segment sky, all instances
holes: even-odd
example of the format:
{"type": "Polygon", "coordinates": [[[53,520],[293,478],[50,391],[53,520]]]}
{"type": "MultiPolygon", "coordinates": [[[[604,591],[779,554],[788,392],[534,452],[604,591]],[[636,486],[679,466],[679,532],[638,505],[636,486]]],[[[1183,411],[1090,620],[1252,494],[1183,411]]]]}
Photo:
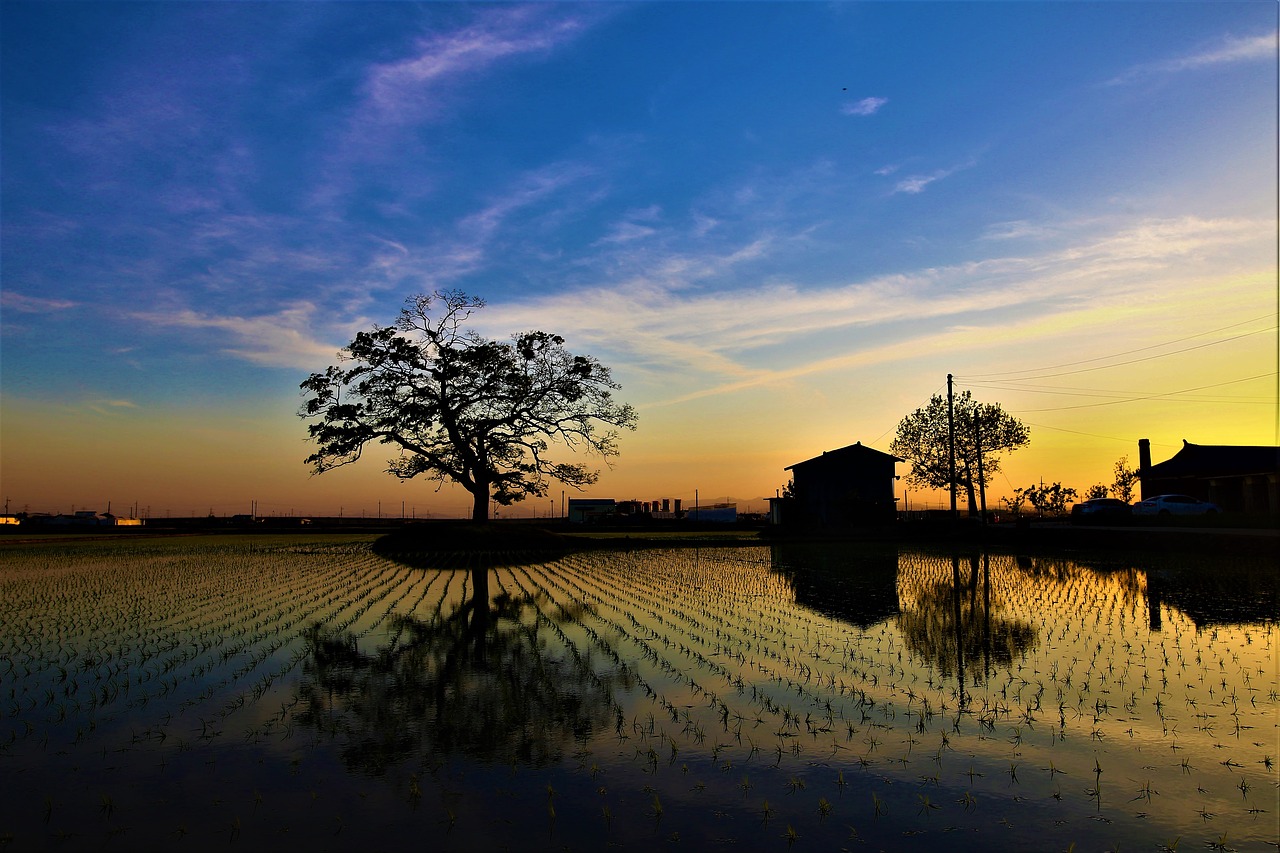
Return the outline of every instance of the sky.
{"type": "MultiPolygon", "coordinates": [[[[9,511],[107,510],[147,514],[466,515],[466,493],[385,473],[390,449],[375,446],[355,465],[313,476],[299,383],[330,364],[357,331],[391,323],[411,295],[457,288],[487,301],[474,326],[490,338],[541,328],[609,365],[640,419],[594,487],[523,503],[509,515],[559,515],[562,497],[733,499],[753,511],[788,482],[787,466],[855,442],[887,451],[899,420],[954,384],[1028,424],[1032,444],[1004,458],[989,501],[1041,480],[1079,488],[1111,482],[1113,465],[1148,437],[1157,462],[1193,444],[1277,444],[1277,5],[1272,2],[497,3],[3,2],[0,6],[0,489],[9,511]]],[[[944,505],[945,494],[914,490],[903,477],[896,493],[912,508],[944,505]]]]}

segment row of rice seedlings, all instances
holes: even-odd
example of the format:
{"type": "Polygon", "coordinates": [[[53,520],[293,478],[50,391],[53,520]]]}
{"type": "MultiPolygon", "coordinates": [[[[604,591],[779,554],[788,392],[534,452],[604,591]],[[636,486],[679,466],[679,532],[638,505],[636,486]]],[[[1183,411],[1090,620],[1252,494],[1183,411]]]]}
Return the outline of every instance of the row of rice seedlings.
{"type": "MultiPolygon", "coordinates": [[[[259,615],[259,610],[251,603],[228,607],[224,605],[216,620],[201,619],[205,615],[201,610],[187,611],[187,623],[180,651],[167,659],[162,659],[158,669],[164,673],[181,667],[198,679],[207,672],[221,669],[230,661],[273,635],[271,619],[259,619],[250,624],[247,620],[259,615]],[[200,656],[207,651],[209,659],[201,661],[200,656]]],[[[107,614],[108,618],[100,620],[125,640],[102,656],[111,668],[109,676],[128,668],[138,673],[136,678],[139,683],[149,680],[151,671],[146,665],[150,659],[151,648],[145,646],[138,655],[132,653],[126,626],[110,619],[110,613],[122,611],[120,604],[100,595],[95,600],[99,610],[107,614]],[[115,607],[105,606],[115,602],[115,607]]],[[[244,675],[246,670],[240,669],[223,678],[224,683],[244,675]]],[[[268,649],[273,650],[283,645],[278,638],[268,642],[268,649]]],[[[178,649],[179,641],[171,639],[162,649],[178,649]]],[[[259,650],[253,657],[254,663],[264,659],[266,654],[259,650]]],[[[321,589],[311,600],[316,600],[324,593],[321,589]]],[[[103,637],[110,637],[104,628],[103,637]]]]}
{"type": "MultiPolygon", "coordinates": [[[[582,668],[609,660],[616,671],[641,673],[646,698],[633,708],[626,734],[641,772],[659,775],[654,755],[668,757],[667,767],[710,761],[723,768],[758,763],[772,736],[776,764],[763,775],[787,773],[785,797],[814,789],[815,760],[838,769],[875,770],[878,784],[908,780],[915,748],[926,734],[939,738],[934,768],[921,775],[919,786],[937,785],[945,776],[940,757],[961,747],[971,753],[963,812],[973,810],[973,790],[983,803],[1006,792],[994,788],[996,755],[1005,761],[1004,788],[1024,791],[1038,772],[1055,781],[1083,776],[1074,753],[1056,763],[1023,759],[1018,753],[1043,748],[1041,718],[1047,691],[1060,691],[1059,732],[1079,737],[1078,721],[1092,699],[1092,725],[1104,739],[1111,736],[1105,726],[1111,707],[1105,693],[1146,667],[1208,660],[1213,647],[1182,650],[1184,632],[1170,614],[1165,631],[1173,646],[1160,648],[1160,662],[1145,650],[1136,629],[1120,643],[1105,632],[1101,648],[1089,628],[1134,615],[1131,597],[1123,614],[1083,576],[1065,577],[1049,600],[1019,602],[1020,585],[1008,566],[996,566],[996,587],[1006,593],[1012,611],[1039,615],[1041,642],[1001,665],[970,670],[971,685],[952,687],[932,660],[918,661],[907,640],[888,623],[865,629],[818,617],[797,606],[787,587],[757,553],[746,560],[691,558],[687,553],[661,561],[591,558],[531,569],[520,575],[522,592],[552,591],[537,617],[582,668]],[[929,730],[939,711],[958,708],[951,730],[929,730]],[[786,749],[803,727],[810,741],[796,754],[786,749]],[[1048,647],[1070,642],[1073,661],[1048,647]],[[1130,654],[1125,666],[1115,666],[1114,655],[1124,646],[1130,654]],[[1063,610],[1058,595],[1078,609],[1063,610]],[[1080,613],[1097,614],[1089,627],[1080,613]]],[[[905,560],[899,572],[900,600],[912,603],[914,576],[947,578],[952,566],[905,560]]],[[[1235,651],[1213,658],[1244,678],[1257,658],[1235,651]]],[[[1252,724],[1241,706],[1245,693],[1256,702],[1260,689],[1252,687],[1231,701],[1238,734],[1252,724]]],[[[919,809],[923,817],[954,809],[921,786],[914,796],[933,798],[919,809]]],[[[844,784],[828,783],[824,817],[840,811],[844,784]]],[[[349,585],[345,597],[363,602],[374,572],[349,585]]],[[[1145,781],[1144,803],[1161,802],[1157,787],[1145,781]]],[[[1101,811],[1101,765],[1092,789],[1101,811]]],[[[350,600],[335,624],[352,624],[350,600]]],[[[742,793],[767,785],[755,770],[756,782],[742,785],[742,793]]],[[[436,605],[458,595],[444,586],[436,605]]],[[[1249,797],[1251,783],[1242,778],[1241,799],[1249,797]]],[[[407,592],[382,609],[385,619],[407,592]]],[[[1095,754],[1095,762],[1107,756],[1104,744],[1095,754]]]]}
{"type": "MultiPolygon", "coordinates": [[[[1167,624],[1163,635],[1151,636],[1130,599],[1126,602],[1125,591],[1113,585],[1124,576],[1106,575],[1091,584],[1078,572],[1061,586],[1070,608],[1045,599],[1043,592],[1037,596],[1036,609],[1029,612],[1042,614],[1039,622],[1051,641],[1044,643],[1048,677],[1042,675],[1036,651],[1025,664],[1019,663],[1001,685],[999,701],[1007,699],[1012,686],[1020,704],[1023,689],[1036,688],[1019,712],[1028,725],[1038,719],[1046,686],[1057,693],[1056,715],[1061,733],[1067,730],[1066,718],[1087,718],[1091,743],[1099,746],[1120,733],[1131,741],[1143,737],[1144,720],[1137,706],[1139,694],[1146,691],[1145,683],[1128,692],[1129,699],[1123,701],[1124,710],[1135,715],[1115,720],[1128,726],[1120,732],[1108,727],[1108,719],[1122,704],[1112,693],[1125,686],[1130,667],[1141,670],[1146,683],[1150,673],[1168,664],[1145,655],[1140,660],[1130,653],[1122,666],[1117,666],[1116,655],[1120,649],[1134,650],[1151,640],[1178,648],[1187,636],[1176,621],[1167,624]],[[1085,589],[1092,589],[1092,596],[1083,595],[1085,589]],[[1099,621],[1104,622],[1103,633],[1099,632],[1099,621]],[[1141,635],[1125,639],[1124,634],[1141,635]]],[[[1010,744],[1023,745],[1023,735],[1034,730],[1029,726],[1010,728],[1010,744]]],[[[1158,708],[1163,698],[1157,694],[1152,701],[1152,707],[1158,708]]],[[[1010,596],[1016,599],[1019,590],[1011,587],[1010,596]]],[[[1170,733],[1168,725],[1162,725],[1162,736],[1170,733]]],[[[1183,749],[1185,744],[1173,743],[1172,748],[1183,749]]]]}
{"type": "MultiPolygon", "coordinates": [[[[161,634],[152,626],[146,630],[134,631],[137,622],[146,621],[132,605],[131,597],[113,593],[113,588],[131,582],[155,590],[158,584],[150,584],[155,577],[143,571],[124,554],[125,559],[114,562],[105,559],[100,566],[81,560],[76,570],[82,576],[92,571],[94,584],[81,584],[95,594],[57,602],[51,613],[55,620],[64,621],[61,617],[86,613],[89,619],[97,625],[96,631],[105,652],[101,657],[110,662],[93,668],[95,678],[100,679],[123,671],[122,683],[126,693],[133,681],[125,680],[132,674],[137,683],[145,683],[152,671],[146,665],[166,648],[163,643],[156,642],[157,649],[150,645],[161,634]],[[108,631],[115,631],[115,638],[108,631]]],[[[76,708],[77,716],[68,724],[77,726],[77,742],[64,744],[82,754],[88,742],[82,737],[87,730],[88,739],[104,743],[104,757],[108,748],[104,739],[105,728],[100,725],[113,719],[117,712],[126,717],[132,726],[135,717],[126,712],[137,706],[145,706],[147,694],[132,690],[128,706],[112,713],[93,713],[96,707],[91,698],[87,708],[76,708]]],[[[22,573],[23,586],[33,593],[26,603],[37,608],[47,607],[47,598],[41,601],[41,592],[47,592],[46,578],[40,574],[22,573]]],[[[51,578],[65,588],[67,579],[79,579],[76,574],[62,569],[51,578]]],[[[190,575],[177,585],[188,588],[195,587],[197,579],[190,575]]],[[[19,636],[5,631],[5,646],[12,647],[19,636]]],[[[19,721],[29,730],[33,730],[31,715],[19,721]]],[[[6,577],[15,568],[11,559],[4,566],[6,577]]],[[[68,672],[66,678],[74,683],[76,672],[68,672]]],[[[175,607],[173,621],[183,619],[177,614],[182,612],[175,607]]],[[[161,601],[162,595],[156,591],[155,601],[161,601]]],[[[197,619],[206,614],[195,611],[197,619]]],[[[75,638],[59,637],[60,642],[75,638]]],[[[56,631],[46,631],[46,637],[56,631]]],[[[132,747],[122,747],[124,752],[132,747]]],[[[83,671],[91,671],[87,665],[83,671]]]]}
{"type": "MultiPolygon", "coordinates": [[[[1028,720],[1028,735],[1033,728],[1039,699],[1030,702],[1032,693],[1024,703],[1021,692],[1032,684],[1021,677],[1008,674],[1009,670],[1001,683],[992,686],[1000,691],[998,696],[994,693],[977,697],[974,715],[978,721],[979,738],[984,738],[986,732],[993,731],[995,723],[1001,719],[1008,720],[1015,717],[1014,707],[1020,709],[1019,719],[1028,720]],[[1009,702],[1011,688],[1013,692],[1013,707],[1009,702]]],[[[947,707],[948,696],[941,693],[931,696],[925,691],[917,692],[914,687],[908,685],[901,688],[906,698],[905,706],[902,710],[909,720],[914,713],[917,720],[917,727],[935,714],[935,709],[947,707]],[[918,709],[913,712],[913,705],[918,709]]],[[[872,663],[886,670],[889,677],[906,675],[906,670],[897,668],[893,660],[895,656],[901,661],[903,647],[895,645],[894,637],[882,631],[874,653],[875,659],[872,663]],[[884,659],[887,655],[889,659],[886,667],[884,659]]],[[[664,608],[656,602],[660,600],[672,601],[679,597],[658,595],[648,599],[644,606],[647,618],[638,621],[633,614],[627,617],[633,626],[642,620],[656,626],[653,630],[659,633],[676,623],[662,614],[671,611],[670,607],[664,608]]],[[[802,668],[803,683],[814,680],[811,666],[800,661],[798,657],[784,653],[783,659],[802,668]]],[[[1070,709],[1077,715],[1081,713],[1087,696],[1092,695],[1089,689],[1081,689],[1077,692],[1075,705],[1070,709]]],[[[1024,736],[1015,726],[1008,740],[1013,746],[1023,746],[1024,736]]],[[[1078,583],[1067,585],[1066,596],[1069,602],[1079,596],[1078,583]]],[[[1094,717],[1099,716],[1099,712],[1105,713],[1104,699],[1094,699],[1094,717]]],[[[883,706],[885,719],[896,719],[897,710],[891,706],[883,706]]],[[[815,645],[821,648],[824,643],[820,633],[809,633],[815,645]]],[[[610,594],[596,596],[601,600],[616,598],[621,589],[615,588],[610,594]]],[[[627,578],[631,588],[643,585],[630,573],[627,578]]],[[[644,658],[657,649],[643,639],[646,645],[643,654],[644,658]]],[[[1096,642],[1092,648],[1095,654],[1115,645],[1114,642],[1100,648],[1096,642]]],[[[913,739],[909,736],[903,742],[909,755],[913,739]]],[[[1052,770],[1047,774],[1052,778],[1062,771],[1052,764],[1052,770]]],[[[1009,764],[1013,769],[1009,775],[1011,779],[1017,779],[1016,764],[1009,764]]],[[[828,671],[824,675],[828,685],[835,676],[828,671]]],[[[682,649],[693,648],[688,644],[680,645],[680,641],[674,641],[682,649]]],[[[1107,613],[1107,607],[1100,611],[1110,619],[1115,615],[1107,613]]],[[[960,699],[958,691],[949,697],[954,701],[960,699]]],[[[823,663],[832,664],[836,663],[819,655],[823,663]]],[[[856,656],[865,659],[868,653],[859,651],[856,656]]],[[[912,679],[918,679],[921,673],[911,672],[912,679]]],[[[1084,628],[1082,624],[1076,631],[1083,636],[1084,628]]],[[[626,631],[625,627],[617,625],[614,630],[626,631]]],[[[1100,664],[1094,663],[1095,670],[1101,671],[1100,664]]],[[[867,743],[874,743],[876,738],[872,735],[867,743]]],[[[934,676],[929,673],[924,673],[926,680],[934,676]]],[[[784,713],[784,719],[796,719],[784,713]]],[[[827,642],[828,647],[834,648],[836,644],[827,642]]],[[[631,595],[631,602],[635,601],[637,595],[631,595]]],[[[1112,676],[1115,672],[1114,666],[1110,665],[1112,676]]],[[[1130,607],[1128,612],[1135,613],[1135,609],[1130,607]]],[[[592,579],[599,583],[600,576],[592,579]]],[[[581,595],[581,591],[575,591],[575,595],[581,595]]],[[[1095,624],[1100,619],[1095,615],[1095,624]]],[[[668,644],[663,643],[662,647],[667,648],[668,644]]],[[[1085,669],[1087,675],[1091,670],[1085,669]]],[[[722,630],[718,627],[712,630],[722,630]]],[[[873,672],[870,677],[876,677],[873,672]]],[[[844,666],[843,660],[839,665],[844,666]]]]}
{"type": "MultiPolygon", "coordinates": [[[[177,716],[190,707],[200,727],[176,738],[182,750],[189,742],[210,743],[220,734],[227,718],[269,691],[272,681],[295,667],[306,650],[300,648],[282,657],[278,652],[293,643],[303,624],[327,620],[347,629],[363,618],[369,631],[379,619],[369,620],[368,613],[380,600],[391,599],[382,616],[393,612],[398,601],[411,606],[422,599],[430,585],[421,575],[408,575],[381,559],[371,557],[365,549],[354,562],[346,555],[319,574],[298,572],[295,567],[283,569],[278,580],[288,582],[282,586],[262,585],[264,572],[271,560],[253,559],[241,567],[221,565],[205,551],[203,573],[221,581],[219,591],[204,597],[194,623],[187,626],[188,637],[224,640],[207,644],[215,654],[206,661],[202,647],[186,661],[186,669],[195,668],[189,680],[208,685],[202,693],[189,698],[177,708],[177,716]],[[239,568],[257,572],[257,589],[235,577],[239,568]],[[282,663],[275,672],[258,669],[269,659],[282,663]],[[295,582],[306,578],[310,584],[301,591],[295,582]],[[416,586],[415,599],[405,599],[416,586]]],[[[132,746],[124,747],[123,752],[137,747],[140,738],[161,743],[176,709],[169,707],[163,724],[134,733],[132,746]]],[[[113,620],[109,612],[121,609],[120,598],[100,598],[93,603],[119,633],[127,630],[128,620],[113,620]]],[[[125,668],[139,657],[126,647],[112,659],[125,661],[125,668]]],[[[283,707],[275,722],[287,726],[288,707],[283,707]]],[[[92,732],[108,717],[90,718],[88,729],[92,732]]],[[[190,572],[187,580],[200,583],[196,573],[190,572]]],[[[261,734],[250,729],[246,736],[261,734]]]]}
{"type": "MultiPolygon", "coordinates": [[[[979,730],[980,732],[985,730],[987,722],[994,720],[1001,711],[1007,716],[1009,712],[1007,703],[1002,705],[1000,700],[993,700],[983,697],[981,701],[983,723],[979,730]]],[[[654,732],[653,722],[651,718],[646,726],[637,724],[633,721],[632,731],[638,731],[642,738],[654,732]]],[[[1014,762],[1008,762],[1008,776],[1011,784],[1020,784],[1018,774],[1018,765],[1014,762]]],[[[921,707],[924,709],[919,716],[921,723],[930,716],[927,696],[920,696],[921,707]]],[[[911,715],[911,704],[917,700],[911,687],[907,687],[905,691],[907,695],[907,716],[911,715]]],[[[1049,761],[1048,775],[1052,778],[1064,772],[1055,766],[1053,760],[1049,761]]],[[[646,764],[652,761],[652,748],[648,750],[638,750],[637,755],[644,755],[646,764]]],[[[1000,689],[1006,693],[1005,698],[1006,700],[1009,687],[1014,684],[1012,678],[1006,678],[1000,689]]],[[[971,792],[966,792],[964,799],[966,810],[972,806],[973,800],[971,792]]],[[[1021,744],[1021,736],[1016,734],[1010,739],[1011,744],[1021,744]]],[[[816,646],[821,650],[824,642],[820,635],[815,641],[816,646]]],[[[675,740],[668,738],[668,742],[675,753],[675,740]]],[[[894,667],[891,662],[888,666],[889,675],[893,674],[894,667]]],[[[932,803],[928,810],[931,812],[936,810],[936,803],[932,803]]],[[[665,731],[659,731],[659,741],[666,735],[665,731]]],[[[884,668],[881,661],[877,660],[872,663],[884,668]]],[[[970,780],[972,783],[974,770],[970,767],[970,780]]],[[[827,646],[834,649],[836,644],[827,642],[827,646]]],[[[908,735],[907,745],[909,752],[911,740],[908,735]]],[[[636,625],[636,620],[632,617],[631,622],[634,628],[636,625]]],[[[1151,788],[1147,786],[1148,793],[1147,797],[1149,801],[1151,788]]],[[[882,630],[881,635],[881,642],[885,641],[882,630]]],[[[874,744],[874,735],[868,740],[874,744]]],[[[943,740],[944,744],[947,738],[944,732],[943,740]]],[[[618,627],[623,631],[627,630],[620,625],[618,627]]],[[[983,775],[979,770],[978,777],[983,775]]],[[[922,797],[927,797],[927,794],[921,794],[922,797]]],[[[655,639],[651,635],[648,640],[655,639]]],[[[893,645],[890,641],[890,650],[893,645]]],[[[927,674],[926,678],[933,677],[927,674]]],[[[887,713],[886,719],[891,716],[887,713]]],[[[645,644],[649,641],[642,640],[645,644]]],[[[648,650],[653,650],[650,645],[648,650]]],[[[1020,701],[1020,695],[1016,701],[1020,701]]],[[[901,653],[899,650],[899,661],[901,653]]],[[[649,657],[646,652],[645,657],[649,657]]],[[[913,678],[917,675],[913,673],[913,678]]],[[[979,738],[983,737],[980,733],[979,738]]]]}
{"type": "MultiPolygon", "coordinates": [[[[859,677],[868,681],[883,677],[887,681],[900,680],[902,684],[890,685],[891,695],[905,695],[905,705],[902,709],[902,716],[909,720],[915,718],[917,726],[932,718],[934,707],[945,708],[948,700],[954,701],[962,695],[958,692],[951,693],[950,697],[941,689],[932,695],[925,690],[916,690],[909,682],[923,677],[926,681],[934,678],[934,672],[929,671],[933,665],[927,662],[923,667],[900,666],[905,647],[900,638],[896,638],[883,627],[877,631],[852,630],[835,626],[825,634],[817,621],[801,617],[800,621],[806,625],[800,635],[803,642],[796,639],[783,643],[781,653],[776,646],[771,646],[771,652],[789,665],[808,666],[809,672],[801,671],[807,681],[815,681],[813,666],[803,660],[800,649],[808,642],[817,650],[815,662],[841,667],[847,666],[847,659],[836,662],[835,657],[849,657],[868,668],[860,672],[859,677]],[[844,635],[846,645],[844,651],[849,651],[847,644],[852,640],[858,649],[855,653],[836,656],[828,653],[840,648],[834,639],[839,639],[844,635]],[[864,642],[871,651],[863,651],[864,642]],[[936,704],[930,700],[936,698],[936,704]]],[[[1007,743],[1015,752],[1027,742],[1034,729],[1034,716],[1037,712],[1037,703],[1044,694],[1037,689],[1035,694],[1028,688],[1033,682],[1010,674],[1012,667],[1022,667],[1021,663],[1010,660],[1008,664],[996,668],[1005,672],[1000,681],[988,678],[988,672],[974,675],[974,686],[981,686],[991,680],[991,690],[999,689],[1000,693],[985,694],[981,692],[975,697],[969,697],[973,709],[956,716],[957,721],[966,714],[977,722],[978,739],[1001,744],[1007,743]],[[1017,727],[1011,729],[1009,739],[987,735],[995,733],[995,727],[1001,720],[1008,721],[1015,715],[1015,711],[1032,716],[1026,735],[1020,734],[1017,727]],[[1024,689],[1028,696],[1024,700],[1024,689]]],[[[687,669],[690,657],[699,660],[699,655],[708,658],[693,644],[684,641],[688,639],[695,643],[708,639],[709,635],[700,633],[694,637],[675,639],[668,638],[668,643],[661,643],[657,635],[674,630],[679,622],[670,618],[677,614],[670,609],[660,611],[653,598],[648,598],[631,609],[636,611],[611,623],[618,637],[625,639],[627,646],[622,653],[633,655],[642,666],[645,661],[653,662],[654,657],[671,659],[665,667],[656,662],[654,673],[670,675],[672,671],[687,669]],[[682,661],[680,657],[671,658],[673,645],[679,654],[684,654],[686,660],[682,661]],[[641,616],[636,620],[635,612],[640,612],[641,616]]],[[[668,734],[661,724],[654,726],[655,719],[662,720],[662,715],[658,713],[647,720],[639,719],[640,715],[635,716],[631,723],[631,734],[637,738],[651,740],[657,735],[658,744],[666,743],[674,754],[696,754],[696,750],[684,742],[685,752],[677,753],[677,740],[682,733],[668,734]]],[[[1010,761],[1006,763],[1006,785],[1027,785],[1027,767],[1021,762],[1021,777],[1019,773],[1020,762],[1010,761]]],[[[616,598],[625,601],[618,593],[626,593],[634,579],[628,578],[620,584],[616,585],[606,594],[598,594],[600,599],[616,598]]],[[[637,749],[636,760],[643,762],[646,767],[653,764],[653,754],[658,752],[650,742],[648,748],[637,749]]],[[[766,610],[772,610],[773,622],[773,633],[781,633],[782,610],[766,605],[758,614],[763,617],[766,610]]],[[[882,705],[882,719],[887,721],[880,724],[885,729],[891,729],[893,720],[897,719],[897,708],[882,705]]],[[[1043,770],[1050,779],[1060,779],[1068,772],[1050,760],[1043,770]]],[[[905,747],[906,762],[901,763],[905,770],[913,745],[914,735],[909,732],[899,743],[900,747],[905,747]]],[[[867,740],[868,754],[877,748],[877,734],[883,734],[871,725],[867,740]]],[[[676,704],[654,691],[652,695],[653,702],[664,710],[676,704]]],[[[996,776],[969,766],[969,780],[972,785],[976,776],[979,781],[985,776],[996,776]]],[[[1078,713],[1083,706],[1082,699],[1090,695],[1089,690],[1077,694],[1075,706],[1069,709],[1078,713]]],[[[934,799],[926,806],[921,807],[926,816],[943,808],[934,799]]],[[[589,597],[576,590],[558,606],[564,607],[564,602],[580,601],[589,597]]],[[[974,799],[971,790],[966,790],[963,800],[965,811],[973,807],[974,799]]],[[[952,747],[946,747],[947,733],[942,731],[942,745],[936,754],[941,754],[952,747]]],[[[1068,601],[1076,601],[1079,591],[1069,585],[1068,601]]],[[[824,684],[835,685],[833,672],[826,672],[824,684]]],[[[597,638],[604,637],[602,631],[593,629],[594,637],[590,642],[599,645],[597,638]]],[[[539,578],[540,583],[556,588],[556,581],[539,578]]],[[[710,747],[717,757],[724,755],[723,748],[717,750],[717,744],[710,747]]],[[[1146,799],[1152,799],[1153,787],[1146,785],[1146,799]]],[[[783,712],[783,719],[790,721],[798,718],[783,712]]],[[[1071,625],[1054,627],[1062,631],[1071,630],[1071,625]]],[[[564,574],[559,566],[552,574],[559,576],[564,574]]],[[[929,797],[929,793],[920,793],[915,796],[923,799],[929,797]]],[[[590,619],[591,615],[583,611],[582,620],[590,619]]],[[[754,630],[759,633],[758,629],[744,625],[744,631],[754,630]]],[[[803,776],[795,776],[796,783],[804,782],[803,776]]],[[[1097,700],[1094,704],[1094,717],[1098,712],[1097,700]]],[[[1083,625],[1075,631],[1083,635],[1083,625]]],[[[1116,643],[1112,642],[1106,648],[1116,648],[1116,643]]],[[[724,646],[723,640],[717,636],[717,642],[724,646]]],[[[792,785],[792,790],[799,790],[799,785],[792,785]]],[[[1101,650],[1094,647],[1093,652],[1097,654],[1101,650]]],[[[1129,606],[1129,613],[1134,612],[1134,608],[1129,606]]],[[[713,631],[724,631],[717,626],[713,631]]],[[[1108,614],[1103,607],[1103,616],[1108,614]]],[[[657,681],[662,680],[662,676],[658,676],[657,681]]],[[[812,648],[808,653],[815,654],[812,648]]]]}
{"type": "MultiPolygon", "coordinates": [[[[736,743],[741,743],[746,755],[737,759],[740,766],[751,766],[752,761],[759,761],[761,741],[767,743],[768,733],[763,734],[748,727],[745,741],[741,740],[742,730],[741,721],[745,715],[740,715],[725,705],[719,721],[721,733],[709,750],[712,761],[719,762],[721,767],[730,768],[735,767],[735,760],[730,753],[736,743]],[[726,725],[731,714],[737,719],[732,728],[726,725]],[[727,743],[722,739],[726,733],[734,740],[727,743]]],[[[774,732],[776,740],[771,751],[775,754],[774,767],[792,751],[783,749],[784,739],[797,734],[801,719],[799,714],[792,714],[787,707],[770,706],[766,697],[764,704],[773,713],[780,713],[785,725],[774,732]]],[[[804,789],[805,774],[792,773],[787,776],[785,784],[788,795],[804,789]]],[[[807,714],[804,721],[812,734],[831,730],[829,726],[811,719],[812,715],[807,714]]],[[[820,797],[818,814],[824,817],[831,812],[831,802],[820,797]]],[[[742,787],[745,792],[754,787],[745,777],[742,787]]],[[[653,762],[653,751],[640,750],[640,754],[647,754],[649,762],[653,762]]],[[[695,746],[688,749],[690,756],[699,754],[695,746]]],[[[764,721],[757,716],[754,727],[759,727],[764,721]]],[[[652,730],[641,727],[640,732],[641,736],[652,730]]],[[[673,752],[676,743],[672,740],[673,752]]]]}

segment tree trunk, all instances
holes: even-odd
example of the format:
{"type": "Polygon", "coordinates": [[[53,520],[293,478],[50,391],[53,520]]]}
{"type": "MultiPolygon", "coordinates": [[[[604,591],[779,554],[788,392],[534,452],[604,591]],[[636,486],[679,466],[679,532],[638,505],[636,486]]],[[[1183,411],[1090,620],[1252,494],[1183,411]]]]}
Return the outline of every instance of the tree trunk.
{"type": "Polygon", "coordinates": [[[962,483],[966,490],[968,505],[968,513],[971,518],[978,514],[978,510],[975,490],[974,479],[971,473],[967,458],[961,473],[962,483]]]}
{"type": "Polygon", "coordinates": [[[987,513],[985,487],[985,477],[983,465],[983,451],[980,428],[981,417],[975,412],[974,423],[974,438],[977,461],[978,482],[981,518],[984,524],[987,518],[987,513]]]}
{"type": "Polygon", "coordinates": [[[476,523],[483,523],[489,521],[489,496],[487,486],[483,486],[477,485],[476,489],[472,492],[473,496],[473,506],[472,521],[476,523]]]}

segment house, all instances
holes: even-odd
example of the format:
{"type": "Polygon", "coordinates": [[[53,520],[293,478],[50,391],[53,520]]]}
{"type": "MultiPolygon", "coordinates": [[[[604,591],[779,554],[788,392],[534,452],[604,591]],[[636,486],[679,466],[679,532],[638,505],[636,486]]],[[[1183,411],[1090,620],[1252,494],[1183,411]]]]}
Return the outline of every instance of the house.
{"type": "Polygon", "coordinates": [[[1139,439],[1139,473],[1142,499],[1162,494],[1184,494],[1218,504],[1224,511],[1263,514],[1280,515],[1280,498],[1276,484],[1280,478],[1280,446],[1258,446],[1200,445],[1184,441],[1183,446],[1172,458],[1152,465],[1149,439],[1139,439]]]}
{"type": "Polygon", "coordinates": [[[865,446],[859,442],[789,466],[784,469],[791,472],[794,485],[796,522],[825,525],[859,524],[892,522],[895,517],[894,483],[897,478],[895,464],[905,460],[865,446]]]}

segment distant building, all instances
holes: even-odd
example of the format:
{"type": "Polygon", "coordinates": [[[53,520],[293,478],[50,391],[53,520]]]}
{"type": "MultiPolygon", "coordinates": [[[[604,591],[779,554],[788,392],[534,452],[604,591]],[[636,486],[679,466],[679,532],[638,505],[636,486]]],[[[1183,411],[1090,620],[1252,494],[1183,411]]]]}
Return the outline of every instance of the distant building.
{"type": "Polygon", "coordinates": [[[737,503],[718,503],[706,505],[697,505],[686,509],[684,515],[687,520],[695,522],[720,523],[737,523],[737,503]]]}
{"type": "Polygon", "coordinates": [[[1162,494],[1184,494],[1218,504],[1224,511],[1280,515],[1280,499],[1277,484],[1280,479],[1280,446],[1258,446],[1197,445],[1184,440],[1183,446],[1172,458],[1152,465],[1149,439],[1139,439],[1139,474],[1142,499],[1162,494]]]}
{"type": "Polygon", "coordinates": [[[876,524],[894,521],[895,515],[894,483],[897,479],[895,465],[903,459],[865,446],[858,442],[784,468],[792,473],[795,497],[794,508],[798,519],[785,519],[786,523],[814,523],[822,525],[876,524]]]}
{"type": "Polygon", "coordinates": [[[612,520],[617,512],[615,499],[568,499],[568,522],[573,523],[579,523],[600,522],[612,520]]]}
{"type": "Polygon", "coordinates": [[[33,513],[28,515],[22,523],[32,527],[73,527],[78,528],[108,526],[142,526],[142,519],[115,516],[109,512],[101,513],[90,510],[79,510],[69,515],[60,513],[56,515],[33,513]]]}

